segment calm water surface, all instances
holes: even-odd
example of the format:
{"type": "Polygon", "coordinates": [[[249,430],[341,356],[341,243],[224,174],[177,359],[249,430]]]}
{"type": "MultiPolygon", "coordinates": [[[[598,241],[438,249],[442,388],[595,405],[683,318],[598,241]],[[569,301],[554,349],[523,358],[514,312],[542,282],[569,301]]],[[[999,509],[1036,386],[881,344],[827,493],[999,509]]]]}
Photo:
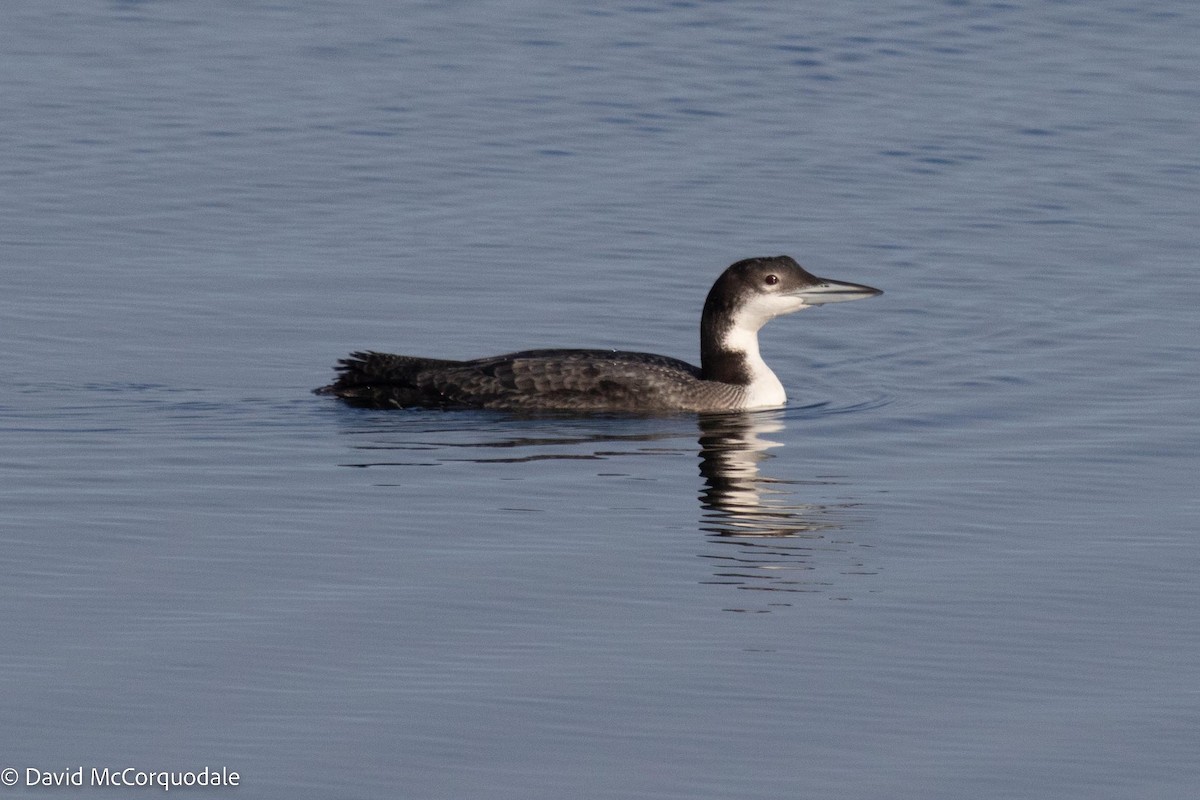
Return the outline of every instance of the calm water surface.
{"type": "Polygon", "coordinates": [[[237,769],[240,789],[187,790],[189,796],[400,798],[1192,798],[1200,779],[1200,529],[1196,190],[1200,173],[1200,16],[1190,4],[844,4],[801,9],[715,2],[577,7],[546,3],[361,3],[31,3],[6,6],[0,26],[0,215],[0,436],[0,767],[19,770],[12,796],[77,797],[104,789],[28,788],[26,771],[237,769]],[[547,345],[646,349],[695,361],[698,310],[713,278],[734,259],[792,253],[817,274],[883,287],[883,297],[779,319],[764,331],[762,349],[792,395],[787,409],[731,417],[515,418],[497,414],[357,411],[309,393],[348,350],[365,347],[458,358],[547,345]]]}

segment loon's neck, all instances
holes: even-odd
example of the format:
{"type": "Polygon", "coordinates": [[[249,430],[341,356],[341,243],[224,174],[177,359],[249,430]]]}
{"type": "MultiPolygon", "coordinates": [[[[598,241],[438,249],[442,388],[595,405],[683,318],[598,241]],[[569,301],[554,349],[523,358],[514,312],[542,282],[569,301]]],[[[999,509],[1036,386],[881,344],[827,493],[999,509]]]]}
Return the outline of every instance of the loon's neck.
{"type": "Polygon", "coordinates": [[[746,407],[755,408],[781,406],[786,402],[786,393],[779,379],[763,360],[759,351],[757,327],[736,324],[727,316],[705,313],[701,327],[701,368],[702,378],[743,387],[746,392],[746,407]]]}

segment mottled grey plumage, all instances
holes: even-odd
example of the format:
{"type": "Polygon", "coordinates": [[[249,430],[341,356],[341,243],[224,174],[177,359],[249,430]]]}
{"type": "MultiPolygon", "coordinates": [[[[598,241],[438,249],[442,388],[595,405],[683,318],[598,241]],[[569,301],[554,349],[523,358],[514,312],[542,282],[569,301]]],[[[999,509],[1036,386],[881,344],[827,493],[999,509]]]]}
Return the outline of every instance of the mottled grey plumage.
{"type": "Polygon", "coordinates": [[[454,361],[360,351],[339,362],[336,381],[315,391],[335,395],[351,405],[376,408],[432,407],[441,408],[482,408],[521,411],[550,410],[601,412],[723,411],[782,405],[785,397],[777,378],[762,361],[757,348],[757,330],[774,316],[818,304],[871,296],[880,292],[869,287],[815,278],[787,256],[739,261],[721,274],[707,297],[701,323],[702,368],[662,355],[606,350],[560,349],[531,350],[469,361],[454,361]]]}
{"type": "Polygon", "coordinates": [[[447,361],[360,351],[339,362],[340,374],[336,383],[319,391],[335,394],[352,405],[371,407],[470,407],[515,410],[561,409],[580,411],[620,410],[625,411],[706,410],[735,403],[741,387],[701,379],[699,369],[687,363],[660,355],[602,350],[532,350],[470,361],[447,361]]]}

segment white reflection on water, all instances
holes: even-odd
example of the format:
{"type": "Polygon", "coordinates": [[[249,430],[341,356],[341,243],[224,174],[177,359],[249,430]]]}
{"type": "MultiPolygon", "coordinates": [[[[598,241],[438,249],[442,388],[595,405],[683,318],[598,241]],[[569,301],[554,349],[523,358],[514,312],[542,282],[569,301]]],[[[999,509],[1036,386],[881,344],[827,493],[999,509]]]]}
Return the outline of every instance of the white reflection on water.
{"type": "MultiPolygon", "coordinates": [[[[715,548],[701,556],[713,561],[717,569],[712,582],[749,590],[780,592],[819,592],[834,589],[840,575],[873,573],[861,556],[860,547],[846,537],[853,520],[846,512],[859,506],[857,502],[819,503],[798,500],[805,487],[829,486],[832,480],[790,480],[764,474],[761,468],[771,461],[769,450],[783,444],[768,437],[785,429],[782,412],[702,416],[700,420],[700,471],[706,482],[699,496],[702,509],[701,528],[715,548]]],[[[784,602],[771,602],[770,606],[788,605],[784,602]]]]}

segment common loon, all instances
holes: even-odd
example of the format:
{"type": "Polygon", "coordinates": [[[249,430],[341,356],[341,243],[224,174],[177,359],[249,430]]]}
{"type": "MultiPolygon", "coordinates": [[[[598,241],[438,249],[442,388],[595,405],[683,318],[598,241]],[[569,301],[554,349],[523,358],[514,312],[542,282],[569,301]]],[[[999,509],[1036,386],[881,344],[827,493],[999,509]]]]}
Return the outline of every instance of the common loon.
{"type": "Polygon", "coordinates": [[[591,349],[553,349],[529,350],[466,362],[358,351],[339,361],[335,382],[315,390],[319,394],[331,394],[354,406],[377,408],[431,407],[436,408],[478,408],[520,411],[631,412],[697,411],[702,412],[747,410],[783,406],[787,397],[781,382],[760,357],[757,332],[772,318],[822,304],[860,299],[882,294],[877,288],[814,277],[788,255],[738,261],[721,273],[707,296],[701,319],[701,367],[657,354],[591,349]]]}

